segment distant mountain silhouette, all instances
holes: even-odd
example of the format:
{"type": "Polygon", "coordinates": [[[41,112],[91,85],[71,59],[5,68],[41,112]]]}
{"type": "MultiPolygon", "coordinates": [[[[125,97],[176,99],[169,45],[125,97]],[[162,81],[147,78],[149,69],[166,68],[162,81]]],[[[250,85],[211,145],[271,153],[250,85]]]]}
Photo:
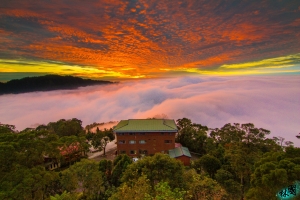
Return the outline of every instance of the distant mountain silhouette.
{"type": "Polygon", "coordinates": [[[28,77],[20,79],[14,80],[9,81],[5,83],[0,83],[0,95],[5,94],[13,94],[30,92],[41,91],[46,91],[66,89],[75,89],[79,87],[94,85],[107,84],[111,84],[115,82],[98,80],[84,79],[77,77],[70,76],[50,75],[44,75],[46,76],[32,77],[28,77]]]}

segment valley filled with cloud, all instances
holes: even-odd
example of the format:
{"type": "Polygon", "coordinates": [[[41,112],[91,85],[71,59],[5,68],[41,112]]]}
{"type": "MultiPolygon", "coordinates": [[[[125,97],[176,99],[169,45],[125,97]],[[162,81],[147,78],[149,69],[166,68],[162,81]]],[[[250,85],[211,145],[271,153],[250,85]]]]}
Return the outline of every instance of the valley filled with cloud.
{"type": "Polygon", "coordinates": [[[179,78],[157,79],[130,81],[111,85],[83,87],[76,90],[63,90],[47,92],[37,92],[21,94],[0,95],[0,123],[14,124],[19,131],[27,127],[34,127],[40,124],[44,124],[61,119],[77,118],[83,121],[83,126],[96,122],[118,121],[124,119],[130,119],[167,116],[175,120],[185,117],[190,118],[193,122],[208,126],[210,128],[219,128],[228,123],[253,123],[257,127],[267,129],[271,131],[270,137],[279,136],[294,142],[296,146],[300,146],[300,141],[295,138],[300,129],[299,117],[300,81],[298,76],[273,76],[221,77],[202,77],[189,76],[179,78]]]}

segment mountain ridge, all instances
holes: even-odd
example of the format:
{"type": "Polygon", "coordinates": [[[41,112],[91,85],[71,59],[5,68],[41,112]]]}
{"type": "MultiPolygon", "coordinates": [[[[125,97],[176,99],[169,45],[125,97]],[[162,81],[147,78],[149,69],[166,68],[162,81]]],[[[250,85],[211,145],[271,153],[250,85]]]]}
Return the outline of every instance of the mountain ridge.
{"type": "Polygon", "coordinates": [[[115,82],[99,80],[85,79],[77,77],[72,76],[50,75],[46,75],[44,76],[30,77],[26,77],[21,79],[17,79],[11,80],[5,83],[0,83],[0,95],[7,94],[15,94],[31,92],[42,91],[62,90],[65,89],[75,89],[79,87],[82,87],[94,85],[98,85],[111,84],[115,83],[115,82]]]}

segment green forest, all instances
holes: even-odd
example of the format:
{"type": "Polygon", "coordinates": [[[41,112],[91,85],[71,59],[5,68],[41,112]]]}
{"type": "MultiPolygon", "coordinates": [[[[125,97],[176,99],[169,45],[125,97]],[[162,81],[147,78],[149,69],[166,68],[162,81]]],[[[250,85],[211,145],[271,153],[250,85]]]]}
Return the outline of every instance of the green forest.
{"type": "MultiPolygon", "coordinates": [[[[114,160],[107,160],[95,161],[87,158],[86,154],[91,144],[100,150],[105,150],[107,143],[114,140],[113,129],[97,130],[95,134],[84,128],[81,120],[75,118],[67,120],[63,119],[33,128],[27,128],[21,131],[16,131],[14,125],[0,124],[0,199],[7,200],[105,200],[233,200],[245,199],[262,200],[281,199],[276,195],[283,189],[295,184],[300,178],[300,148],[294,147],[292,142],[288,141],[281,137],[267,137],[271,132],[262,128],[258,128],[252,123],[245,124],[229,123],[220,128],[209,128],[200,124],[193,123],[190,119],[184,118],[177,120],[178,133],[175,141],[190,149],[188,150],[199,157],[191,162],[191,166],[185,166],[179,161],[170,157],[166,154],[157,154],[145,157],[135,162],[126,155],[117,155],[114,160]],[[45,160],[51,163],[60,163],[60,167],[50,170],[49,165],[45,165],[45,160]]],[[[294,192],[299,192],[299,183],[294,192]]],[[[300,199],[299,195],[293,199],[300,199]]]]}

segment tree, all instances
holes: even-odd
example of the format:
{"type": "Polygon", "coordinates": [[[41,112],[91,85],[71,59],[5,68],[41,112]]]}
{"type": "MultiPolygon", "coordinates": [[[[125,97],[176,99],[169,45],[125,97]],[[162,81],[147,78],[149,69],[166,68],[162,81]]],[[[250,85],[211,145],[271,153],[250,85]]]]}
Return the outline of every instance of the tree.
{"type": "Polygon", "coordinates": [[[153,200],[183,200],[183,198],[186,192],[179,189],[180,188],[174,188],[176,189],[172,190],[168,183],[169,182],[159,182],[156,186],[155,184],[154,195],[153,200]]]}
{"type": "Polygon", "coordinates": [[[188,147],[191,151],[196,152],[202,155],[206,154],[205,145],[206,147],[207,134],[208,128],[199,124],[192,123],[190,119],[184,118],[182,119],[178,119],[177,121],[178,133],[176,137],[176,142],[180,143],[184,146],[188,147]]]}
{"type": "Polygon", "coordinates": [[[102,176],[103,181],[104,183],[103,185],[105,189],[105,194],[104,194],[102,199],[107,199],[115,192],[115,188],[113,184],[112,186],[112,170],[113,168],[112,161],[108,160],[104,159],[106,160],[101,160],[99,163],[99,170],[102,176]]]}
{"type": "Polygon", "coordinates": [[[132,160],[129,156],[125,154],[121,154],[116,157],[113,162],[113,168],[112,172],[111,179],[112,184],[116,187],[120,186],[121,182],[121,177],[122,179],[123,174],[127,168],[132,162],[132,160]]]}
{"type": "Polygon", "coordinates": [[[101,172],[99,172],[99,167],[97,162],[91,160],[83,159],[82,161],[78,162],[70,167],[69,169],[65,170],[62,174],[61,182],[64,189],[69,192],[76,192],[74,191],[82,187],[83,196],[88,199],[100,199],[100,198],[104,193],[104,186],[103,188],[104,181],[103,181],[101,172]]]}
{"type": "Polygon", "coordinates": [[[32,168],[28,168],[25,166],[15,166],[10,173],[1,178],[0,195],[0,199],[29,199],[27,200],[44,199],[46,196],[46,192],[47,188],[51,183],[57,179],[57,174],[53,172],[45,170],[43,166],[37,166],[32,168]]]}
{"type": "Polygon", "coordinates": [[[274,194],[276,194],[279,190],[292,184],[296,181],[300,179],[300,165],[298,164],[300,156],[296,152],[300,149],[290,147],[289,153],[281,152],[274,152],[266,153],[255,165],[255,170],[251,177],[251,187],[246,196],[250,199],[276,199],[274,194]]]}
{"type": "Polygon", "coordinates": [[[139,177],[136,182],[132,185],[125,183],[121,186],[118,188],[117,192],[112,195],[109,199],[110,200],[141,200],[139,199],[150,200],[151,198],[150,194],[151,192],[151,187],[149,181],[146,176],[142,175],[144,176],[139,177]]]}
{"type": "Polygon", "coordinates": [[[227,195],[224,189],[214,180],[205,176],[195,173],[197,172],[193,169],[189,170],[184,173],[184,181],[187,183],[186,188],[187,194],[185,195],[185,199],[188,200],[219,200],[224,199],[227,195]]]}
{"type": "Polygon", "coordinates": [[[239,127],[241,125],[236,123],[233,125],[232,126],[229,122],[228,124],[226,124],[220,129],[217,128],[212,130],[210,134],[210,135],[215,141],[215,142],[224,146],[226,144],[237,142],[242,142],[244,133],[239,127]]]}
{"type": "Polygon", "coordinates": [[[296,164],[300,164],[299,160],[297,159],[300,159],[300,148],[295,147],[291,146],[290,146],[286,148],[285,151],[285,155],[286,159],[288,159],[295,163],[296,164]]]}
{"type": "Polygon", "coordinates": [[[61,195],[57,194],[54,196],[50,196],[50,200],[75,200],[79,199],[79,195],[74,194],[64,191],[61,195]]]}
{"type": "Polygon", "coordinates": [[[60,153],[62,154],[63,158],[63,164],[70,164],[80,159],[85,153],[88,149],[89,145],[86,141],[85,137],[81,136],[82,137],[76,136],[64,136],[59,139],[61,145],[60,148],[60,153]]]}
{"type": "Polygon", "coordinates": [[[46,131],[41,131],[30,130],[19,133],[4,133],[0,135],[0,151],[1,155],[0,162],[0,199],[42,199],[48,197],[53,191],[54,186],[58,179],[56,172],[46,171],[44,165],[44,159],[45,155],[54,155],[57,149],[51,149],[50,146],[57,147],[57,137],[54,137],[46,131]]]}
{"type": "Polygon", "coordinates": [[[273,139],[276,143],[282,147],[282,144],[285,139],[282,137],[273,137],[273,139]]]}
{"type": "Polygon", "coordinates": [[[281,148],[283,148],[290,146],[293,146],[294,143],[290,141],[285,141],[285,138],[281,137],[273,137],[273,140],[279,145],[280,145],[281,148]],[[285,146],[285,147],[283,145],[284,142],[285,146]]]}
{"type": "Polygon", "coordinates": [[[155,185],[159,182],[163,181],[168,183],[172,189],[178,188],[182,188],[185,184],[183,181],[184,166],[181,162],[175,159],[169,157],[168,155],[158,153],[151,157],[145,157],[137,162],[130,164],[124,173],[123,172],[122,182],[126,182],[127,184],[132,185],[141,175],[145,175],[150,182],[152,189],[154,189],[155,185]]]}
{"type": "Polygon", "coordinates": [[[39,133],[35,131],[31,132],[28,132],[17,134],[16,142],[16,151],[18,152],[16,158],[20,164],[30,168],[39,165],[43,164],[44,160],[45,148],[45,144],[44,140],[39,137],[39,133]]]}
{"type": "MultiPolygon", "coordinates": [[[[83,134],[85,134],[84,130],[82,126],[82,121],[78,119],[74,118],[70,120],[61,119],[56,122],[52,122],[48,123],[47,128],[50,131],[56,134],[60,137],[67,136],[86,136],[83,134]]],[[[40,128],[39,126],[38,128],[40,128]]],[[[42,126],[41,128],[43,128],[42,126]]]]}
{"type": "MultiPolygon", "coordinates": [[[[60,137],[52,131],[44,128],[37,129],[39,130],[26,129],[18,133],[7,130],[0,134],[0,151],[1,155],[0,162],[0,199],[48,199],[52,195],[63,193],[62,186],[73,192],[78,186],[78,180],[82,183],[84,182],[82,177],[79,178],[78,172],[83,173],[78,170],[70,171],[66,170],[61,180],[59,180],[58,172],[45,170],[45,158],[60,159],[61,155],[67,156],[71,156],[75,153],[85,150],[87,146],[85,136],[81,135],[64,136],[60,137]],[[75,177],[73,172],[78,173],[75,177]]],[[[84,193],[86,197],[97,198],[102,186],[102,176],[97,162],[95,165],[93,173],[86,173],[88,179],[82,188],[88,188],[84,193]]],[[[90,164],[85,166],[85,170],[94,165],[90,164]]],[[[79,124],[79,122],[73,119],[74,123],[79,124]]],[[[4,126],[9,127],[13,128],[13,126],[4,126]]]]}
{"type": "Polygon", "coordinates": [[[274,139],[267,138],[263,141],[265,142],[261,145],[261,150],[263,153],[270,152],[281,152],[282,150],[282,148],[278,145],[274,139]]]}
{"type": "Polygon", "coordinates": [[[229,123],[224,125],[221,129],[213,129],[210,135],[216,142],[223,145],[233,143],[237,143],[242,142],[246,144],[250,147],[251,145],[254,146],[258,146],[262,143],[264,142],[266,135],[270,134],[270,131],[262,128],[257,128],[251,123],[244,124],[234,123],[233,125],[229,123]]]}
{"type": "Polygon", "coordinates": [[[244,197],[244,191],[248,189],[250,181],[250,176],[252,172],[252,167],[257,159],[260,158],[256,154],[256,152],[252,152],[248,149],[246,144],[242,143],[237,143],[239,144],[232,144],[226,149],[225,154],[225,159],[228,161],[230,169],[232,170],[235,175],[239,180],[240,184],[241,197],[239,198],[243,199],[244,197]]]}
{"type": "Polygon", "coordinates": [[[154,189],[151,188],[150,182],[145,175],[142,175],[142,176],[138,178],[136,182],[132,185],[126,183],[126,182],[119,187],[117,192],[110,197],[109,200],[141,200],[139,199],[148,200],[183,200],[183,195],[184,197],[185,192],[180,190],[177,188],[173,190],[171,188],[167,182],[160,182],[155,185],[154,189]]]}
{"type": "Polygon", "coordinates": [[[5,174],[10,172],[10,171],[16,163],[16,159],[17,153],[16,148],[14,144],[14,143],[7,142],[3,142],[0,140],[0,177],[3,177],[5,174]]]}
{"type": "MultiPolygon", "coordinates": [[[[240,188],[241,194],[241,198],[244,198],[244,192],[247,191],[250,186],[250,176],[253,171],[253,167],[254,163],[258,161],[262,156],[264,152],[278,150],[278,145],[265,137],[271,132],[262,128],[256,128],[253,123],[241,124],[237,123],[231,124],[229,123],[224,125],[221,129],[213,129],[210,134],[211,138],[214,140],[218,147],[221,145],[225,150],[224,158],[222,160],[222,166],[221,168],[233,174],[235,181],[239,181],[240,188]]],[[[233,181],[231,185],[236,185],[233,181]]]]}
{"type": "Polygon", "coordinates": [[[61,161],[62,165],[70,164],[83,157],[88,150],[90,145],[86,141],[86,137],[85,132],[82,126],[82,121],[76,118],[73,118],[69,120],[61,119],[56,122],[51,122],[46,125],[41,125],[36,128],[35,131],[29,130],[30,129],[23,131],[28,133],[31,132],[35,132],[39,134],[39,138],[44,141],[47,153],[44,152],[44,156],[48,157],[59,162],[61,161]]]}
{"type": "Polygon", "coordinates": [[[183,129],[183,128],[190,127],[192,124],[191,120],[187,118],[184,118],[176,120],[177,126],[177,127],[179,131],[183,129]]]}
{"type": "Polygon", "coordinates": [[[294,143],[290,141],[285,141],[285,143],[286,147],[293,146],[294,143]]]}
{"type": "Polygon", "coordinates": [[[97,126],[97,130],[95,134],[93,135],[92,140],[92,144],[94,147],[99,149],[100,151],[103,150],[103,155],[105,155],[105,153],[106,147],[108,143],[115,139],[112,128],[110,129],[104,129],[104,131],[100,131],[98,127],[97,126]]]}
{"type": "Polygon", "coordinates": [[[201,171],[201,169],[203,169],[208,173],[211,178],[214,178],[214,175],[221,166],[221,162],[215,157],[207,154],[203,156],[194,163],[194,168],[199,171],[201,171]]]}
{"type": "Polygon", "coordinates": [[[104,159],[106,160],[101,160],[99,163],[99,171],[103,173],[104,178],[109,181],[110,181],[112,172],[112,161],[108,160],[104,159]]]}
{"type": "Polygon", "coordinates": [[[14,125],[4,124],[0,123],[0,134],[5,133],[15,133],[15,126],[14,125]]]}
{"type": "Polygon", "coordinates": [[[219,169],[215,175],[215,179],[226,191],[228,195],[229,199],[239,199],[242,195],[241,186],[239,182],[237,181],[232,173],[228,171],[223,169],[219,169]]]}
{"type": "Polygon", "coordinates": [[[266,135],[269,135],[270,133],[270,131],[262,128],[256,128],[253,123],[248,123],[246,124],[242,124],[240,127],[240,128],[244,133],[245,131],[244,140],[248,145],[249,146],[251,144],[258,144],[264,140],[266,135]]]}

